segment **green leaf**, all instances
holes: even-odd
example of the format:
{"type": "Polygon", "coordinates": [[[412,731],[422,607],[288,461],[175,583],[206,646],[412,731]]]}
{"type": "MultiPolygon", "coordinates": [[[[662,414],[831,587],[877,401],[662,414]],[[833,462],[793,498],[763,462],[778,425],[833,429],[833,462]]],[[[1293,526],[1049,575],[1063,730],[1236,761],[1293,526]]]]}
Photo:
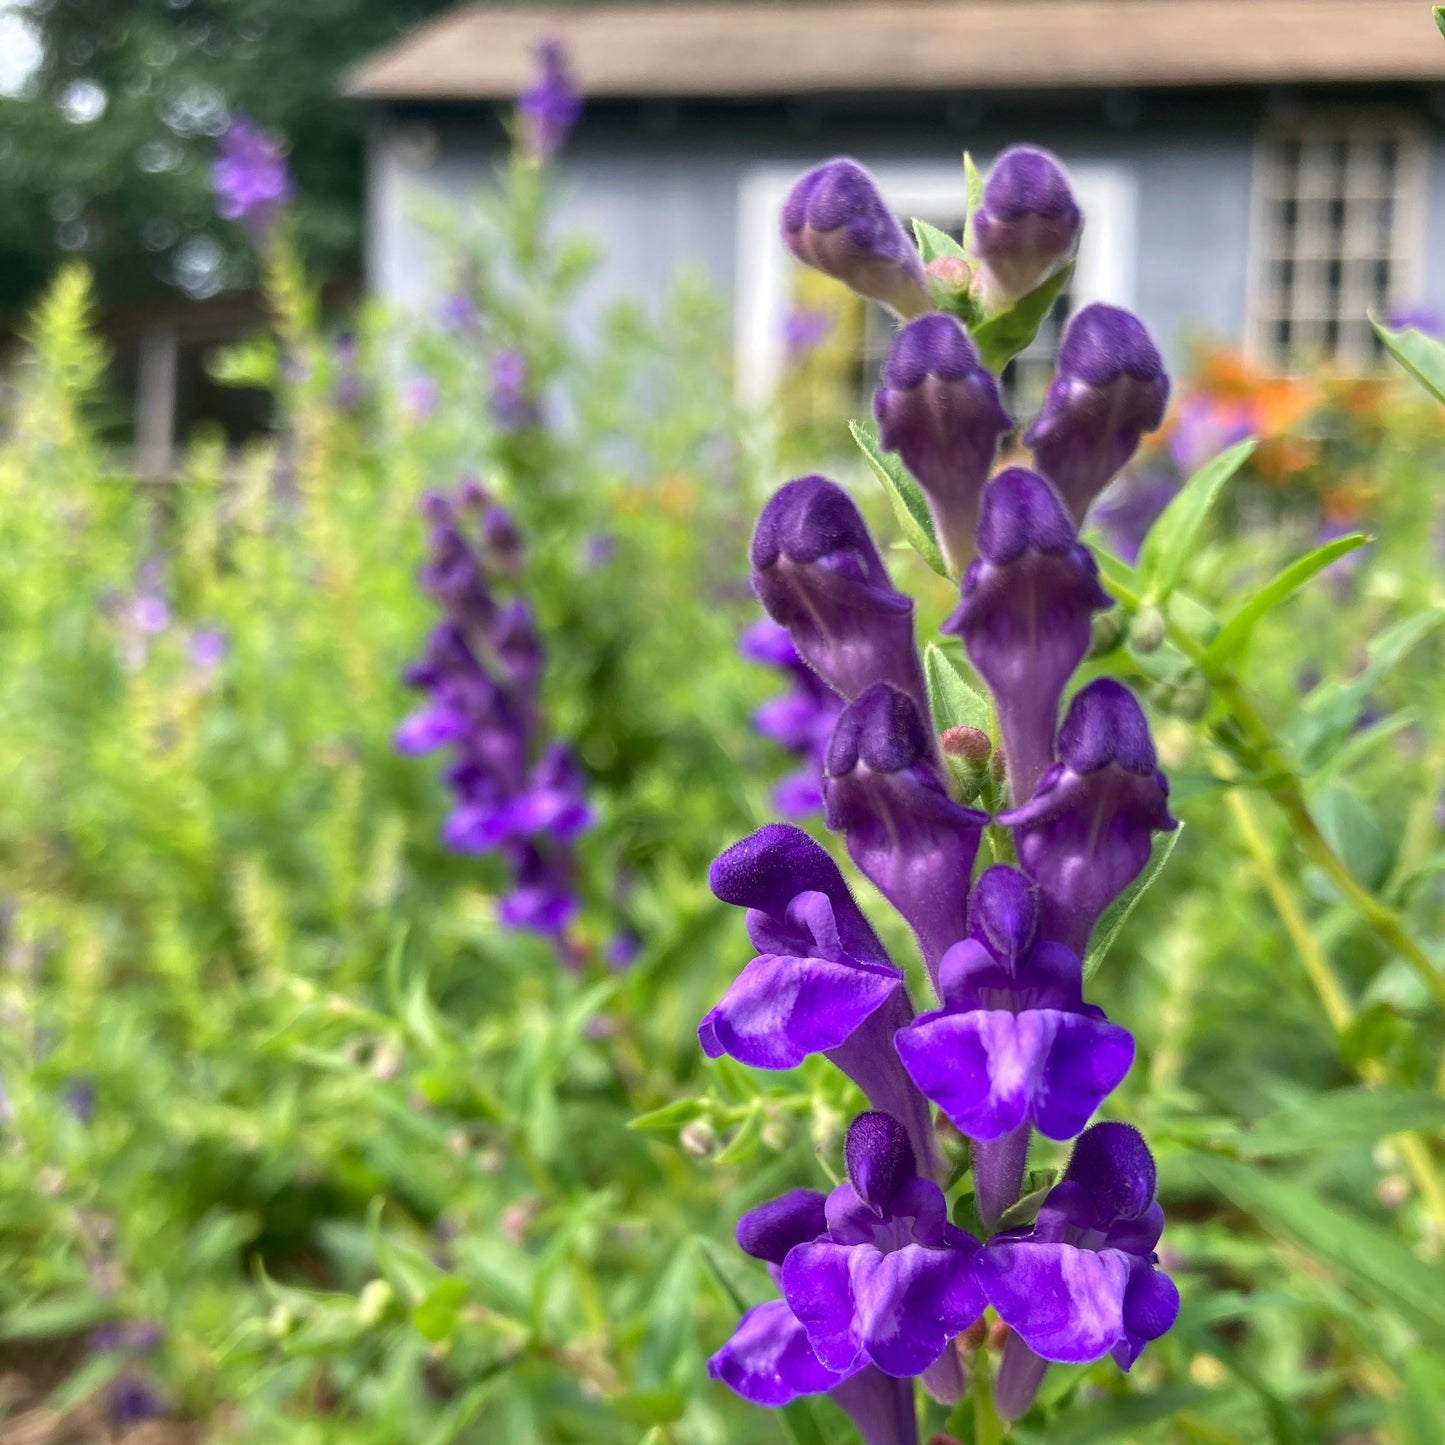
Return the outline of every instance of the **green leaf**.
{"type": "Polygon", "coordinates": [[[744,1162],[754,1156],[760,1147],[764,1120],[764,1108],[756,1102],[749,1110],[738,1130],[726,1146],[714,1157],[717,1165],[729,1165],[744,1162]]]}
{"type": "Polygon", "coordinates": [[[1342,783],[1336,782],[1323,789],[1311,799],[1310,810],[1323,834],[1357,879],[1373,891],[1383,882],[1393,860],[1394,850],[1373,808],[1359,793],[1342,783]]]}
{"type": "Polygon", "coordinates": [[[1355,533],[1326,543],[1294,561],[1229,617],[1209,648],[1203,661],[1206,670],[1220,667],[1242,651],[1248,642],[1254,627],[1266,614],[1280,605],[1315,575],[1333,562],[1362,546],[1370,539],[1364,533],[1355,533]]]}
{"type": "Polygon", "coordinates": [[[984,189],[984,178],[973,161],[971,154],[965,152],[963,158],[963,167],[965,172],[967,213],[962,237],[965,253],[972,251],[974,240],[974,226],[976,214],[982,202],[984,189]]]}
{"type": "Polygon", "coordinates": [[[1370,727],[1354,732],[1313,775],[1310,780],[1311,786],[1317,786],[1325,780],[1345,773],[1379,747],[1401,732],[1421,722],[1421,713],[1413,707],[1406,707],[1370,727]]]}
{"type": "Polygon", "coordinates": [[[1445,1438],[1445,1363],[1428,1351],[1416,1347],[1407,1358],[1403,1381],[1405,1392],[1401,1413],[1409,1445],[1436,1445],[1445,1438]]]}
{"type": "Polygon", "coordinates": [[[970,332],[985,367],[996,373],[1033,341],[1042,323],[1073,276],[1075,264],[1071,261],[1010,307],[978,323],[970,332]]]}
{"type": "Polygon", "coordinates": [[[1195,548],[1199,531],[1224,487],[1254,451],[1256,443],[1248,439],[1214,458],[1198,471],[1172,500],[1151,528],[1142,546],[1138,570],[1145,584],[1147,600],[1162,602],[1178,583],[1195,548]]]}
{"type": "Polygon", "coordinates": [[[912,545],[931,569],[945,578],[949,577],[924,493],[897,458],[879,448],[875,428],[851,421],[850,431],[868,463],[884,487],[905,540],[912,545]]]}
{"type": "Polygon", "coordinates": [[[1371,313],[1371,323],[1386,348],[1407,371],[1438,400],[1445,402],[1445,345],[1415,328],[1392,329],[1371,313]]]}
{"type": "Polygon", "coordinates": [[[1445,6],[1435,6],[1433,9],[1433,15],[1438,28],[1445,34],[1445,6]]]}
{"type": "Polygon", "coordinates": [[[942,258],[966,259],[967,254],[962,246],[944,231],[922,220],[915,218],[912,223],[922,260],[926,266],[935,259],[942,258]]]}
{"type": "Polygon", "coordinates": [[[930,707],[935,728],[940,733],[954,727],[972,727],[987,733],[991,730],[989,704],[965,679],[955,664],[937,644],[928,643],[924,653],[924,667],[930,707]]]}
{"type": "Polygon", "coordinates": [[[1092,934],[1084,971],[1086,979],[1096,971],[1143,894],[1153,883],[1167,862],[1183,831],[1183,824],[1168,833],[1160,833],[1154,838],[1148,862],[1138,877],[1114,902],[1099,920],[1092,934]]]}
{"type": "Polygon", "coordinates": [[[681,1099],[635,1117],[628,1122],[627,1128],[639,1132],[673,1134],[689,1123],[710,1113],[711,1107],[707,1100],[693,1099],[681,1099]]]}
{"type": "Polygon", "coordinates": [[[1218,1140],[1236,1153],[1251,1159],[1276,1158],[1304,1155],[1374,1143],[1394,1133],[1445,1129],[1445,1097],[1423,1090],[1347,1088],[1310,1096],[1309,1102],[1273,1112],[1248,1128],[1233,1130],[1218,1140]]]}
{"type": "Polygon", "coordinates": [[[1202,1177],[1221,1194],[1253,1216],[1271,1232],[1314,1255],[1362,1298],[1400,1314],[1437,1352],[1445,1348],[1445,1272],[1396,1242],[1386,1229],[1363,1221],[1332,1200],[1327,1202],[1298,1180],[1283,1181],[1241,1162],[1202,1155],[1194,1162],[1202,1177]]]}

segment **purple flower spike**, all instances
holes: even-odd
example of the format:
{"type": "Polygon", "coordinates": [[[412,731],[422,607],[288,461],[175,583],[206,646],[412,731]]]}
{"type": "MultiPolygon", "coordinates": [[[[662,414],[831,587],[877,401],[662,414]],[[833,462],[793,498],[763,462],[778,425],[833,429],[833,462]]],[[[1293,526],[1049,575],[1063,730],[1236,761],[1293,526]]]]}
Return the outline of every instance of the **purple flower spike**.
{"type": "Polygon", "coordinates": [[[988,815],[959,805],[950,798],[934,763],[935,744],[911,698],[884,682],[869,688],[842,711],[830,745],[824,787],[828,827],[846,833],[850,857],[916,931],[931,976],[949,947],[966,933],[968,882],[988,815]]]}
{"type": "Polygon", "coordinates": [[[219,152],[212,168],[212,184],[221,218],[242,223],[258,241],[268,234],[281,210],[293,198],[294,188],[281,139],[244,116],[236,118],[221,137],[219,152]]]}
{"type": "Polygon", "coordinates": [[[1038,1358],[1063,1363],[1089,1363],[1110,1352],[1122,1369],[1129,1370],[1147,1343],[1167,1332],[1177,1316],[1180,1297],[1172,1281],[1157,1266],[1155,1250],[1165,1218],[1154,1197],[1155,1173],[1153,1159],[1138,1131],[1123,1123],[1105,1122],[1083,1134],[1062,1179],[1048,1195],[1031,1230],[1004,1233],[991,1239],[979,1258],[978,1273],[991,1304],[1038,1358]]]}
{"type": "Polygon", "coordinates": [[[913,600],[894,588],[859,511],[841,487],[819,475],[790,481],[771,498],[760,516],[751,544],[754,588],[768,613],[791,632],[798,653],[840,696],[851,699],[876,682],[887,681],[909,694],[923,712],[927,705],[921,666],[913,636],[913,600]]]}
{"type": "Polygon", "coordinates": [[[1080,310],[1068,323],[1060,346],[1055,377],[1050,384],[1042,410],[1024,436],[1040,471],[1059,489],[1076,523],[1081,524],[1090,504],[1133,455],[1143,434],[1161,426],[1169,397],[1169,382],[1160,354],[1144,325],[1127,310],[1095,303],[1080,310]]]}
{"type": "Polygon", "coordinates": [[[1058,762],[1044,774],[1031,800],[1000,817],[999,821],[1014,830],[1021,864],[1040,891],[1040,936],[1061,943],[1082,957],[1095,923],[1112,901],[1137,877],[1149,859],[1153,833],[1178,827],[1168,808],[1168,780],[1160,770],[1146,719],[1132,692],[1116,681],[1101,678],[1075,694],[1058,737],[1058,762]]]}
{"type": "Polygon", "coordinates": [[[814,1243],[797,1245],[788,1255],[782,1269],[784,1295],[804,1328],[815,1355],[824,1366],[844,1373],[867,1361],[895,1378],[918,1375],[935,1363],[953,1338],[979,1318],[985,1299],[973,1273],[979,1243],[948,1223],[944,1198],[937,1185],[916,1175],[904,1126],[885,1115],[863,1114],[850,1126],[846,1152],[852,1179],[833,1190],[826,1203],[828,1234],[814,1243]]]}
{"type": "Polygon", "coordinates": [[[982,263],[981,278],[985,302],[990,309],[1000,309],[1035,289],[1074,255],[1082,228],[1082,216],[1062,167],[1052,154],[1026,145],[1007,149],[994,163],[985,186],[982,204],[973,217],[974,253],[982,263]]]}
{"type": "Polygon", "coordinates": [[[894,966],[853,899],[835,863],[819,845],[796,827],[773,823],[728,849],[713,863],[709,885],[720,900],[748,908],[747,929],[758,954],[698,1026],[699,1041],[710,1058],[726,1054],[749,1066],[770,1069],[793,1068],[811,1053],[822,1052],[859,1085],[871,1102],[905,1120],[916,1154],[931,1173],[936,1161],[929,1108],[905,1075],[890,1042],[894,1033],[914,1017],[901,970],[894,966]]]}
{"type": "Polygon", "coordinates": [[[972,554],[980,496],[1002,437],[1014,424],[1002,405],[996,380],[981,364],[976,349],[958,320],[937,312],[917,318],[900,331],[884,365],[874,407],[882,448],[897,452],[926,495],[945,559],[954,575],[960,574],[972,554]]]}
{"type": "Polygon", "coordinates": [[[921,259],[866,170],[852,159],[836,158],[809,172],[796,183],[785,202],[782,215],[782,238],[797,260],[843,282],[859,294],[882,302],[906,318],[930,310],[931,302],[921,259]]]}
{"type": "Polygon", "coordinates": [[[518,106],[526,146],[539,160],[550,160],[560,148],[579,118],[582,110],[582,102],[569,74],[566,52],[560,40],[554,38],[543,41],[537,48],[539,73],[534,81],[519,97],[518,106]]]}
{"type": "Polygon", "coordinates": [[[1090,646],[1092,614],[1113,604],[1099,583],[1097,564],[1088,549],[1078,542],[1075,529],[1052,487],[1035,473],[1014,467],[998,475],[984,490],[978,532],[978,555],[963,579],[961,603],[943,630],[962,635],[970,659],[988,684],[996,700],[1011,795],[1016,805],[1026,801],[1053,760],[1058,711],[1064,688],[1090,646]]]}
{"type": "Polygon", "coordinates": [[[1033,943],[1033,905],[1020,906],[1028,884],[1013,868],[993,867],[977,882],[972,913],[975,936],[951,947],[938,974],[944,1008],[921,1016],[897,1035],[897,1050],[912,1081],[971,1139],[998,1140],[1030,1124],[1048,1139],[1072,1139],[1125,1076],[1134,1060],[1134,1041],[1126,1030],[1105,1021],[1103,1011],[1084,1003],[1084,966],[1067,947],[1049,942],[1033,943]]]}

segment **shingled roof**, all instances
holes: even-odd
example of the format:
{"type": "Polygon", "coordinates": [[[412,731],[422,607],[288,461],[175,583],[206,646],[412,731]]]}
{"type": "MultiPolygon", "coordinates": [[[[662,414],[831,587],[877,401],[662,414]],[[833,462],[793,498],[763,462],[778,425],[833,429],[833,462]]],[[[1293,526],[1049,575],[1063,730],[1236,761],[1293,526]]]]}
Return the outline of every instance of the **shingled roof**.
{"type": "Polygon", "coordinates": [[[565,41],[580,86],[592,98],[725,98],[1049,87],[1445,79],[1445,46],[1423,0],[840,0],[776,0],[772,3],[658,3],[653,1],[550,8],[473,4],[445,13],[358,67],[347,86],[349,95],[381,100],[493,101],[514,97],[533,72],[536,42],[550,35],[565,41]]]}

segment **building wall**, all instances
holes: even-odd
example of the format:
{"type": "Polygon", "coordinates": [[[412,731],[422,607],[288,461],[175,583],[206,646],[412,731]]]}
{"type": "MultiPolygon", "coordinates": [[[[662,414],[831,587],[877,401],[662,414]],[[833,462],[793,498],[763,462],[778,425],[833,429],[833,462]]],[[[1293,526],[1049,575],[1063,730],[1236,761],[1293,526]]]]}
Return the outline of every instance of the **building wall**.
{"type": "MultiPolygon", "coordinates": [[[[682,269],[700,270],[731,291],[740,273],[739,198],[746,178],[759,167],[803,169],[828,155],[846,153],[876,167],[955,166],[965,146],[983,161],[1014,139],[1047,145],[1072,165],[1113,168],[1131,180],[1137,203],[1132,223],[1132,296],[1116,298],[1133,304],[1176,360],[1190,335],[1202,333],[1237,343],[1242,338],[1247,294],[1252,164],[1256,137],[1264,123],[1322,106],[1406,107],[1430,127],[1429,233],[1445,236],[1445,144],[1422,91],[1394,90],[1307,96],[1295,91],[1144,95],[1095,93],[972,100],[693,107],[686,110],[593,105],[560,162],[565,226],[599,241],[604,259],[583,301],[591,309],[615,296],[648,297],[682,269]]],[[[488,179],[502,139],[497,119],[480,109],[401,113],[378,118],[372,152],[370,279],[373,290],[408,309],[424,309],[445,289],[437,250],[419,213],[428,204],[460,205],[488,179]]],[[[1444,245],[1428,256],[1419,300],[1445,310],[1444,245]]],[[[771,235],[751,233],[753,246],[778,245],[771,235]]]]}

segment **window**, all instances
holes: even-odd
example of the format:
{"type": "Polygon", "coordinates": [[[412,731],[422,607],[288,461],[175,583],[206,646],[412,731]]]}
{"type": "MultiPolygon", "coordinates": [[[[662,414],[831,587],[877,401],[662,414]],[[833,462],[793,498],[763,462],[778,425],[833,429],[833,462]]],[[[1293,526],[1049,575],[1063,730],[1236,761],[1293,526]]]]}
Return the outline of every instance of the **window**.
{"type": "Polygon", "coordinates": [[[1252,278],[1247,339],[1252,355],[1265,365],[1283,369],[1321,359],[1355,370],[1369,366],[1381,352],[1367,315],[1372,310],[1383,313],[1414,298],[1418,281],[1415,259],[1423,249],[1424,142],[1418,130],[1407,121],[1366,117],[1269,132],[1258,143],[1254,179],[1252,278]]]}
{"type": "MultiPolygon", "coordinates": [[[[794,307],[818,305],[819,290],[811,273],[794,262],[778,239],[778,218],[789,188],[809,165],[801,161],[795,168],[768,167],[746,177],[740,193],[736,327],[740,395],[747,402],[762,403],[774,395],[788,368],[784,319],[794,307]]],[[[1111,165],[1069,166],[1075,193],[1087,220],[1075,275],[1033,344],[1007,370],[1003,384],[1017,415],[1025,419],[1041,400],[1064,321],[1072,308],[1099,299],[1128,307],[1132,299],[1136,193],[1134,177],[1124,168],[1111,165]]],[[[908,230],[910,218],[919,217],[958,236],[967,205],[962,165],[934,167],[871,167],[881,190],[908,230]]],[[[835,282],[822,282],[830,307],[844,318],[835,335],[850,338],[848,410],[863,416],[897,325],[881,307],[856,300],[835,282]]]]}

